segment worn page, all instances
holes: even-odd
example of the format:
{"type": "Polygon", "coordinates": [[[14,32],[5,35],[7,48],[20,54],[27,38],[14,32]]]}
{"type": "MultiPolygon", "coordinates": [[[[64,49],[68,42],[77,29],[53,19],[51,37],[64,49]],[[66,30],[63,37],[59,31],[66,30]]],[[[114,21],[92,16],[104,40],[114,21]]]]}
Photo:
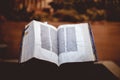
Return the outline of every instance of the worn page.
{"type": "Polygon", "coordinates": [[[57,39],[57,29],[53,26],[46,23],[37,22],[36,21],[34,25],[35,27],[35,52],[34,57],[36,57],[36,58],[52,62],[58,64],[58,54],[57,39]]]}
{"type": "Polygon", "coordinates": [[[96,60],[94,50],[92,46],[93,44],[92,45],[91,35],[89,30],[89,26],[88,23],[84,23],[80,24],[75,24],[63,25],[58,28],[58,35],[59,51],[59,64],[70,62],[83,62],[90,61],[94,61],[96,60]]]}

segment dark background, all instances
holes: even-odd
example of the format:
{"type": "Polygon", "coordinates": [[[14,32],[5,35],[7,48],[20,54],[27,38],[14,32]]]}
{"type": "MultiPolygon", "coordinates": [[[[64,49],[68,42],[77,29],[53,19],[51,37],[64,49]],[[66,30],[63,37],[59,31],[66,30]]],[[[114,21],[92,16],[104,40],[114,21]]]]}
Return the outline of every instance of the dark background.
{"type": "Polygon", "coordinates": [[[33,20],[33,19],[44,22],[44,21],[48,21],[48,23],[49,23],[57,27],[57,26],[61,24],[76,23],[88,22],[92,25],[91,26],[93,33],[94,38],[99,61],[105,61],[110,60],[116,62],[120,67],[120,36],[120,9],[120,0],[2,0],[4,1],[0,1],[0,60],[1,62],[10,61],[12,60],[14,62],[18,61],[20,54],[20,47],[22,31],[23,31],[25,25],[29,23],[29,21],[33,20]]]}

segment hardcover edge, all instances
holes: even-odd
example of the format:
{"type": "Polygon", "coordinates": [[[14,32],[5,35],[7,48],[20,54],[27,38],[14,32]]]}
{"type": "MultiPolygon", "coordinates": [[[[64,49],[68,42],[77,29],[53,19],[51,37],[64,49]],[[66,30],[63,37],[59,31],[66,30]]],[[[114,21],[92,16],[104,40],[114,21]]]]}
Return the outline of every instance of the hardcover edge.
{"type": "Polygon", "coordinates": [[[25,32],[29,27],[29,25],[26,25],[22,32],[22,34],[20,42],[20,47],[19,56],[18,63],[21,63],[22,51],[23,40],[25,32]],[[26,26],[27,26],[27,27],[26,28],[26,26]]]}
{"type": "Polygon", "coordinates": [[[90,23],[88,23],[88,25],[90,36],[91,41],[93,50],[93,52],[95,56],[95,62],[99,61],[98,60],[96,48],[94,38],[93,34],[90,23]]]}

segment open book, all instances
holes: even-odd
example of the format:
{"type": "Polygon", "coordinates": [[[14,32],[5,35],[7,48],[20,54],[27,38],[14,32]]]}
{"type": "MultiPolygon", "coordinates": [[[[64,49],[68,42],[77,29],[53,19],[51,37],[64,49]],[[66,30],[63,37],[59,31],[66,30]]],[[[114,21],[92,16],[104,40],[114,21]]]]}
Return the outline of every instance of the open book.
{"type": "Polygon", "coordinates": [[[20,63],[22,63],[27,61],[30,59],[34,58],[47,61],[54,63],[58,65],[65,63],[72,62],[87,62],[96,61],[96,52],[94,43],[91,30],[89,25],[88,23],[72,24],[66,24],[58,26],[58,28],[56,28],[53,26],[49,24],[40,22],[38,21],[33,20],[27,25],[25,27],[22,43],[21,55],[20,59],[20,63]]]}

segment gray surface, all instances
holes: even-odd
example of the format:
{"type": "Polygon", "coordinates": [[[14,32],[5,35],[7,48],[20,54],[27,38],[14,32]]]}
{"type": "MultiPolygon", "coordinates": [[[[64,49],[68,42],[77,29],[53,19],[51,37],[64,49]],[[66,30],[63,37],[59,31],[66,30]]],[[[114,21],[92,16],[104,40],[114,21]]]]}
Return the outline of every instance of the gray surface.
{"type": "Polygon", "coordinates": [[[67,49],[66,47],[67,51],[67,52],[72,51],[77,51],[77,47],[76,38],[75,31],[75,27],[69,27],[71,28],[66,28],[66,41],[67,45],[66,43],[67,49]]]}
{"type": "Polygon", "coordinates": [[[57,39],[57,31],[53,30],[55,29],[50,28],[51,41],[52,45],[52,51],[56,53],[57,54],[58,54],[58,50],[57,39]]]}
{"type": "Polygon", "coordinates": [[[62,28],[58,30],[58,37],[59,49],[59,54],[63,52],[65,52],[65,46],[64,33],[64,28],[62,28]]]}
{"type": "Polygon", "coordinates": [[[50,50],[50,46],[49,33],[49,28],[45,26],[42,25],[41,30],[41,36],[40,34],[41,38],[41,47],[45,49],[50,50]]]}

